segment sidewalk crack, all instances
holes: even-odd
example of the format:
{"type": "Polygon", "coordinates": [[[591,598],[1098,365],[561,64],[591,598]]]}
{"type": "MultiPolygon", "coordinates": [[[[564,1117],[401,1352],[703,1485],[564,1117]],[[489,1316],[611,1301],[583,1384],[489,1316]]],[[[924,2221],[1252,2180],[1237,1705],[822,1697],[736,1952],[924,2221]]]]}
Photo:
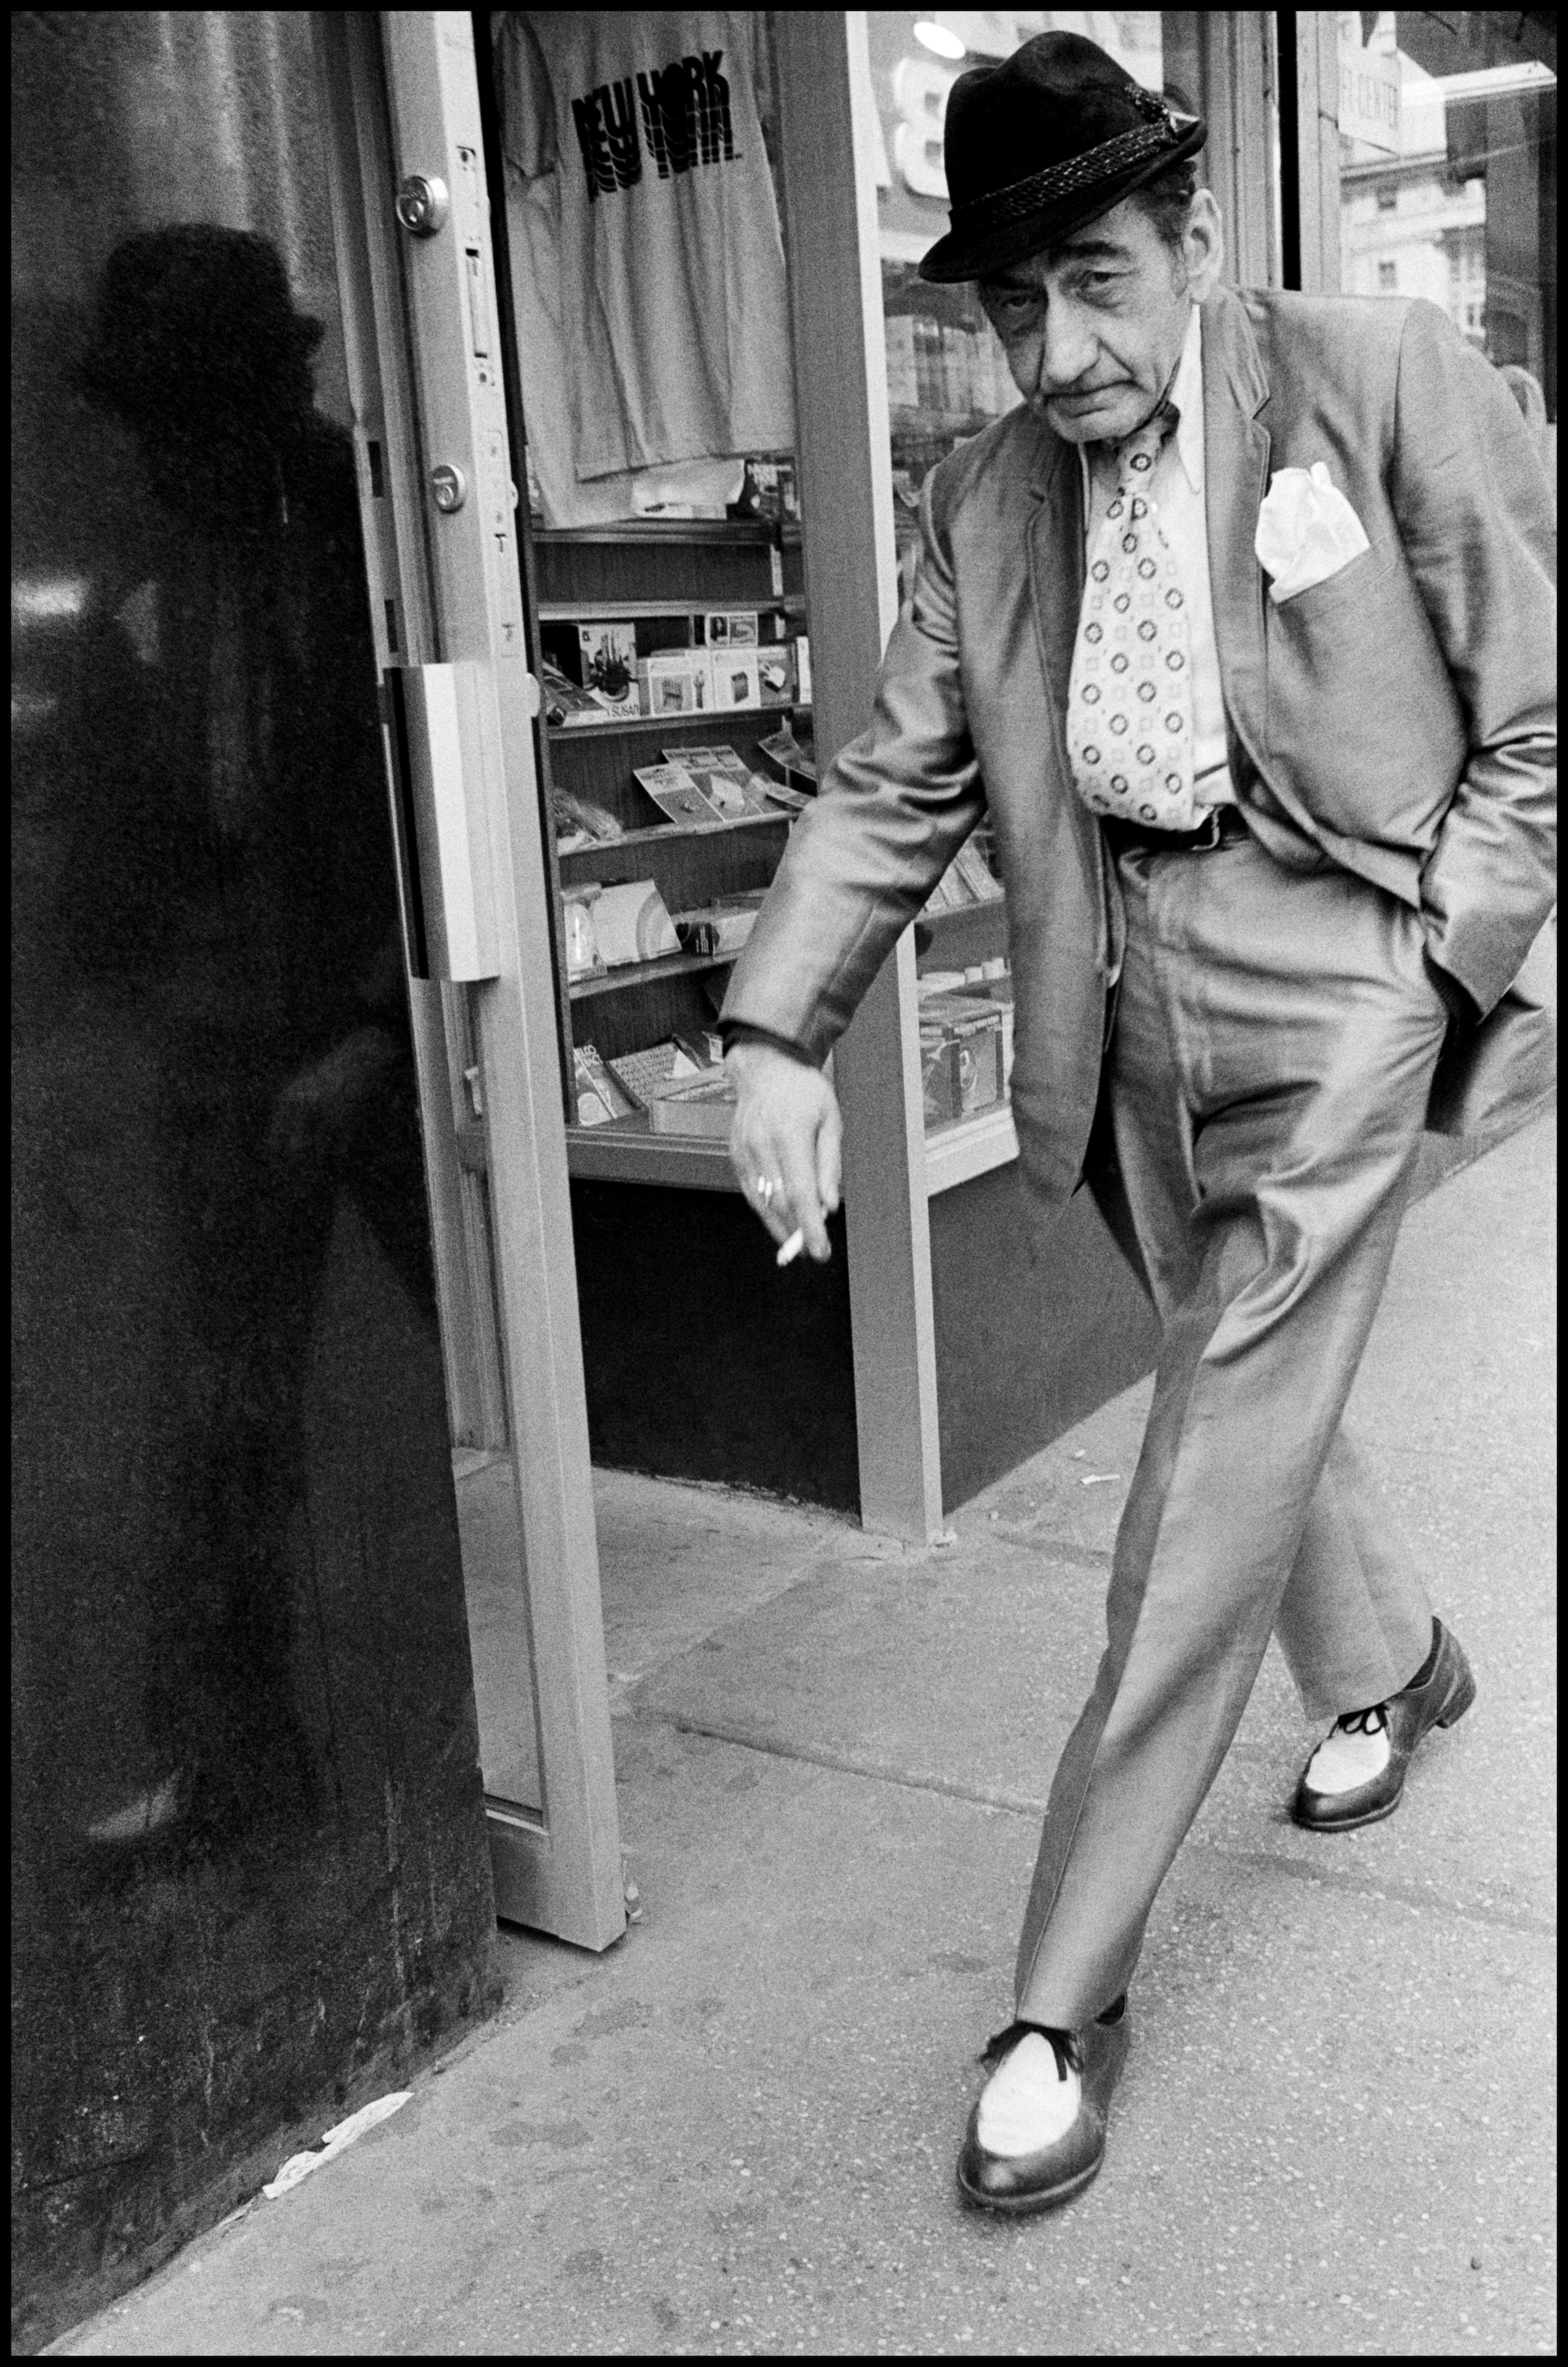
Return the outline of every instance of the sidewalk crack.
{"type": "MultiPolygon", "coordinates": [[[[630,1713],[634,1718],[665,1726],[676,1732],[909,1790],[924,1792],[1037,1819],[1046,1813],[1043,1798],[915,1772],[867,1756],[778,1738],[764,1738],[739,1726],[639,1706],[630,1713]]],[[[1545,1939],[1556,1938],[1555,1923],[1518,1907],[1460,1900],[1415,1884],[1318,1867],[1292,1855],[1231,1848],[1195,1837],[1187,1844],[1192,1850],[1232,1865],[1285,1876],[1374,1901],[1437,1912],[1448,1918],[1545,1939]]]]}

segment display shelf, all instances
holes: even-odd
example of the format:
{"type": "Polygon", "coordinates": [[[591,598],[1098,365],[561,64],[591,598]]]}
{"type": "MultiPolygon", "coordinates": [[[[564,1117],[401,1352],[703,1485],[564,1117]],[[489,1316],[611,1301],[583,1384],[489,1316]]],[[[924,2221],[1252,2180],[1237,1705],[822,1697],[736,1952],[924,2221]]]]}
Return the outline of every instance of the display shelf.
{"type": "Polygon", "coordinates": [[[997,898],[956,910],[918,913],[915,923],[917,963],[939,968],[960,968],[1006,953],[1007,945],[1006,899],[997,898]]]}
{"type": "Polygon", "coordinates": [[[694,839],[711,839],[722,833],[754,831],[790,823],[794,816],[782,808],[775,814],[746,816],[734,821],[685,825],[674,824],[629,829],[613,840],[596,840],[592,844],[569,849],[558,847],[558,859],[562,866],[581,860],[604,857],[632,844],[666,845],[677,841],[694,839]]]}
{"type": "Polygon", "coordinates": [[[645,1183],[672,1187],[740,1193],[726,1143],[709,1138],[653,1135],[644,1119],[640,1127],[627,1120],[588,1128],[568,1124],[566,1137],[569,1174],[582,1180],[645,1183]]]}
{"type": "Polygon", "coordinates": [[[1018,1157],[1017,1137],[1010,1105],[1004,1102],[976,1117],[961,1120],[926,1135],[926,1185],[928,1195],[937,1195],[1018,1157]]]}
{"type": "Polygon", "coordinates": [[[733,967],[736,957],[733,953],[722,956],[669,955],[641,963],[619,965],[601,977],[584,978],[568,982],[569,1000],[575,1002],[657,982],[674,977],[733,967]]]}
{"type": "Polygon", "coordinates": [[[549,528],[536,522],[531,527],[531,539],[537,547],[551,548],[655,543],[734,547],[767,547],[778,540],[786,548],[799,547],[802,537],[798,520],[785,520],[780,527],[768,519],[629,519],[577,528],[549,528]]]}
{"type": "MultiPolygon", "coordinates": [[[[735,596],[711,597],[699,601],[676,596],[615,599],[551,599],[540,602],[538,615],[540,624],[627,620],[684,616],[703,616],[714,610],[753,609],[803,617],[806,604],[802,594],[768,592],[735,596]]],[[[763,650],[782,644],[759,644],[763,650]]]]}
{"type": "Polygon", "coordinates": [[[547,736],[553,746],[601,740],[615,735],[628,736],[700,727],[704,737],[692,744],[708,744],[717,724],[731,729],[754,718],[776,717],[781,719],[795,715],[811,715],[810,701],[787,701],[775,706],[729,709],[722,715],[716,711],[669,715],[662,717],[608,718],[602,722],[574,726],[546,724],[547,736]]]}

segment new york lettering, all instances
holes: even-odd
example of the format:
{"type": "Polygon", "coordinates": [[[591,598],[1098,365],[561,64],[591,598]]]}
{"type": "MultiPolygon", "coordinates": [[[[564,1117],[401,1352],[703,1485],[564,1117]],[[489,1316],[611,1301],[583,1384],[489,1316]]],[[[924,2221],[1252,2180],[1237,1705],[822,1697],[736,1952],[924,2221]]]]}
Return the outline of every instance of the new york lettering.
{"type": "Polygon", "coordinates": [[[635,108],[631,77],[602,85],[572,104],[590,203],[636,184],[642,176],[642,158],[637,128],[640,110],[643,137],[660,179],[735,159],[729,83],[721,71],[722,51],[686,55],[650,74],[637,73],[635,108]]]}

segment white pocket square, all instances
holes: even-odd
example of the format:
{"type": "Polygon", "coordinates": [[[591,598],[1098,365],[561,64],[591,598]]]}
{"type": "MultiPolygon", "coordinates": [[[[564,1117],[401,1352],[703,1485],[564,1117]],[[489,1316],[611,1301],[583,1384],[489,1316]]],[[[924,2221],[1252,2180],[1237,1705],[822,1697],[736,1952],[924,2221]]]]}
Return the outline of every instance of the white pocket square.
{"type": "Polygon", "coordinates": [[[1352,505],[1333,483],[1326,464],[1319,460],[1308,470],[1287,467],[1275,471],[1258,515],[1254,552],[1270,577],[1269,598],[1277,606],[1334,575],[1369,547],[1369,540],[1352,505]]]}

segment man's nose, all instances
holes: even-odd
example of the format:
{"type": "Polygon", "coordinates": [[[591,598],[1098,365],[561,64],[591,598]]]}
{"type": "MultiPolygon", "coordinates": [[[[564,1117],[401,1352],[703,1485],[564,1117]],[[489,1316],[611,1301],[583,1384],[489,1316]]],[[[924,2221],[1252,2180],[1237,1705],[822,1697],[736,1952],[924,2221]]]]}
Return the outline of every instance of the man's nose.
{"type": "Polygon", "coordinates": [[[1054,301],[1048,306],[1041,332],[1039,368],[1040,391],[1044,397],[1069,391],[1091,370],[1096,353],[1096,342],[1089,327],[1074,306],[1054,301]]]}

